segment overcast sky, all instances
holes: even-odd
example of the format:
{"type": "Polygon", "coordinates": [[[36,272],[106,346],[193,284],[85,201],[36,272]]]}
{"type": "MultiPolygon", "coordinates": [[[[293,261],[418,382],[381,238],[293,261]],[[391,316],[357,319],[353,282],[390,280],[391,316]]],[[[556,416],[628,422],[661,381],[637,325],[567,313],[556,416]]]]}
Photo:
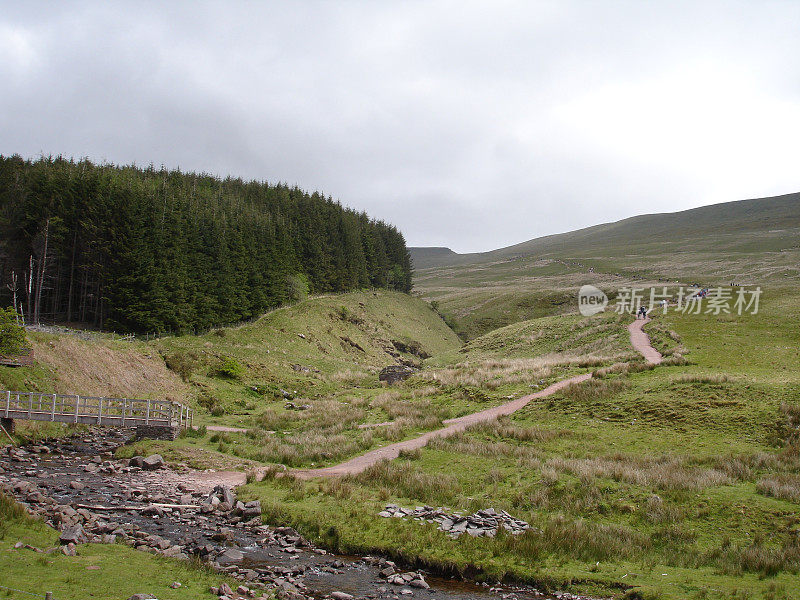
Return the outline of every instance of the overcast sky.
{"type": "Polygon", "coordinates": [[[0,0],[0,153],[35,157],[43,153],[184,169],[294,184],[310,191],[317,190],[400,227],[410,245],[446,245],[458,251],[488,250],[536,237],[643,213],[679,210],[717,202],[800,191],[800,1],[767,2],[543,1],[430,2],[388,1],[202,3],[153,2],[41,3],[0,0]]]}

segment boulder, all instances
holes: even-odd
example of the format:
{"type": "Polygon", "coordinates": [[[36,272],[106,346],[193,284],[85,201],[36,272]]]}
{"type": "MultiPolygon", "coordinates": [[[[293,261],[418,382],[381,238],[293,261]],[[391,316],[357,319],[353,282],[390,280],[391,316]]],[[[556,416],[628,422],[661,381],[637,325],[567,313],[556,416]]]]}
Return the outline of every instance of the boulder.
{"type": "Polygon", "coordinates": [[[226,596],[231,596],[233,595],[233,591],[227,583],[223,582],[224,583],[221,583],[218,589],[218,595],[221,596],[225,595],[226,596]]]}
{"type": "Polygon", "coordinates": [[[62,545],[73,544],[81,544],[87,542],[87,538],[82,526],[80,525],[75,525],[64,529],[60,536],[59,540],[62,545]]]}
{"type": "Polygon", "coordinates": [[[244,555],[240,550],[233,548],[227,548],[223,553],[219,555],[218,560],[222,562],[231,563],[237,563],[243,561],[244,555]]]}
{"type": "Polygon", "coordinates": [[[138,593],[129,597],[128,600],[157,600],[156,596],[146,593],[138,593]]]}
{"type": "Polygon", "coordinates": [[[160,468],[164,465],[164,460],[161,455],[155,454],[143,459],[142,464],[142,468],[149,471],[156,470],[160,468]]]}

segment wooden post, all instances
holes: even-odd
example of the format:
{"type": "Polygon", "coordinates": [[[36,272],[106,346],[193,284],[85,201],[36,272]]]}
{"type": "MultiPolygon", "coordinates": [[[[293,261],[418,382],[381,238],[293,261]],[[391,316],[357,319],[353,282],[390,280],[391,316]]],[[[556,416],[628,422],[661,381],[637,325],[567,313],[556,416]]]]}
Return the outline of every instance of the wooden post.
{"type": "Polygon", "coordinates": [[[149,425],[150,416],[151,400],[149,399],[147,400],[146,413],[146,425],[149,425]]]}
{"type": "Polygon", "coordinates": [[[11,391],[7,391],[5,417],[8,417],[11,401],[11,391]]]}
{"type": "Polygon", "coordinates": [[[98,403],[98,413],[97,424],[100,425],[102,424],[102,410],[104,397],[100,397],[98,403]]]}
{"type": "Polygon", "coordinates": [[[76,401],[75,404],[76,404],[75,408],[74,421],[76,425],[78,422],[79,411],[80,399],[80,395],[76,395],[75,397],[76,401]]]}
{"type": "Polygon", "coordinates": [[[57,394],[54,393],[52,396],[52,404],[51,417],[51,421],[55,421],[55,417],[57,398],[57,394]]]}
{"type": "Polygon", "coordinates": [[[29,396],[28,417],[28,419],[30,419],[32,414],[33,402],[33,394],[29,392],[28,394],[29,396]]]}
{"type": "Polygon", "coordinates": [[[127,399],[123,399],[122,410],[122,423],[121,423],[124,428],[125,425],[125,417],[127,405],[127,399]]]}

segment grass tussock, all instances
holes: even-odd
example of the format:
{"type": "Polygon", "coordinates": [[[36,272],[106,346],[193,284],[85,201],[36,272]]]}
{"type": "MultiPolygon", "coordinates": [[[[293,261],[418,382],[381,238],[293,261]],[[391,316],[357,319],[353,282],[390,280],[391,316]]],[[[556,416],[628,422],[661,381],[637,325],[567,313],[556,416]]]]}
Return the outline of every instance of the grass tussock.
{"type": "Polygon", "coordinates": [[[694,384],[692,383],[719,385],[731,381],[728,375],[722,374],[686,374],[673,378],[671,381],[672,384],[694,384]]]}
{"type": "Polygon", "coordinates": [[[23,506],[19,504],[12,498],[4,493],[0,492],[0,540],[5,538],[9,528],[13,522],[27,522],[31,523],[36,520],[27,513],[23,506]]]}
{"type": "Polygon", "coordinates": [[[564,516],[557,516],[550,519],[541,530],[531,530],[520,536],[504,536],[501,541],[501,546],[504,551],[513,552],[530,560],[535,560],[552,555],[564,555],[585,561],[604,561],[611,558],[637,556],[649,549],[650,543],[648,537],[625,526],[596,523],[582,519],[570,519],[564,516]]]}
{"type": "Polygon", "coordinates": [[[462,362],[453,367],[421,374],[426,380],[445,386],[473,387],[488,390],[494,390],[507,385],[533,384],[553,377],[557,371],[569,367],[585,368],[598,366],[606,363],[609,357],[595,356],[576,356],[565,353],[555,353],[535,358],[491,359],[462,362]]]}
{"type": "Polygon", "coordinates": [[[434,450],[440,450],[460,455],[477,456],[488,458],[508,458],[515,459],[519,466],[531,469],[536,469],[541,467],[544,454],[537,446],[512,444],[502,441],[480,440],[473,436],[462,433],[446,438],[434,438],[429,442],[428,447],[434,450]]]}
{"type": "Polygon", "coordinates": [[[628,483],[634,485],[667,490],[698,490],[732,483],[733,479],[721,470],[706,468],[687,466],[682,459],[674,457],[631,457],[619,455],[606,458],[569,459],[558,457],[550,458],[545,465],[561,472],[566,472],[587,481],[600,477],[628,483]]]}
{"type": "Polygon", "coordinates": [[[567,400],[574,403],[587,403],[611,397],[624,391],[630,386],[627,379],[623,377],[616,378],[602,378],[600,379],[592,378],[584,382],[572,384],[562,389],[559,393],[567,400]]]}
{"type": "Polygon", "coordinates": [[[470,426],[465,430],[468,433],[472,433],[484,435],[488,435],[508,440],[512,440],[520,442],[544,442],[552,440],[559,437],[565,437],[571,435],[571,432],[564,430],[555,430],[532,426],[526,427],[515,425],[506,418],[496,420],[478,423],[470,426]]]}
{"type": "Polygon", "coordinates": [[[382,461],[370,467],[361,473],[343,478],[344,480],[359,484],[385,488],[393,497],[415,499],[422,502],[440,505],[455,504],[456,499],[461,495],[462,489],[456,478],[446,473],[428,474],[419,469],[410,461],[382,461]]]}
{"type": "Polygon", "coordinates": [[[708,553],[703,559],[704,563],[714,565],[728,575],[741,575],[746,572],[757,573],[764,577],[772,577],[782,572],[797,573],[800,569],[800,539],[791,537],[787,538],[780,544],[768,543],[763,535],[757,535],[751,543],[746,545],[736,545],[725,539],[720,547],[708,553]]]}
{"type": "Polygon", "coordinates": [[[800,476],[792,474],[775,474],[762,477],[757,484],[757,488],[758,492],[764,495],[800,504],[800,476]]]}

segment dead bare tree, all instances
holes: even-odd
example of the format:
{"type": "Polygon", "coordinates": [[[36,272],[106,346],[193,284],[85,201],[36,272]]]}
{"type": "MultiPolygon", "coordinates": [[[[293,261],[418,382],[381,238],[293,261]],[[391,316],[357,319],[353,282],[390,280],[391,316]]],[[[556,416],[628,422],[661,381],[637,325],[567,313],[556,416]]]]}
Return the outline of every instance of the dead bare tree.
{"type": "Polygon", "coordinates": [[[16,272],[12,270],[11,275],[11,282],[5,285],[12,294],[12,305],[14,309],[16,316],[16,321],[18,325],[20,319],[18,310],[17,305],[17,301],[18,279],[16,272]]]}

